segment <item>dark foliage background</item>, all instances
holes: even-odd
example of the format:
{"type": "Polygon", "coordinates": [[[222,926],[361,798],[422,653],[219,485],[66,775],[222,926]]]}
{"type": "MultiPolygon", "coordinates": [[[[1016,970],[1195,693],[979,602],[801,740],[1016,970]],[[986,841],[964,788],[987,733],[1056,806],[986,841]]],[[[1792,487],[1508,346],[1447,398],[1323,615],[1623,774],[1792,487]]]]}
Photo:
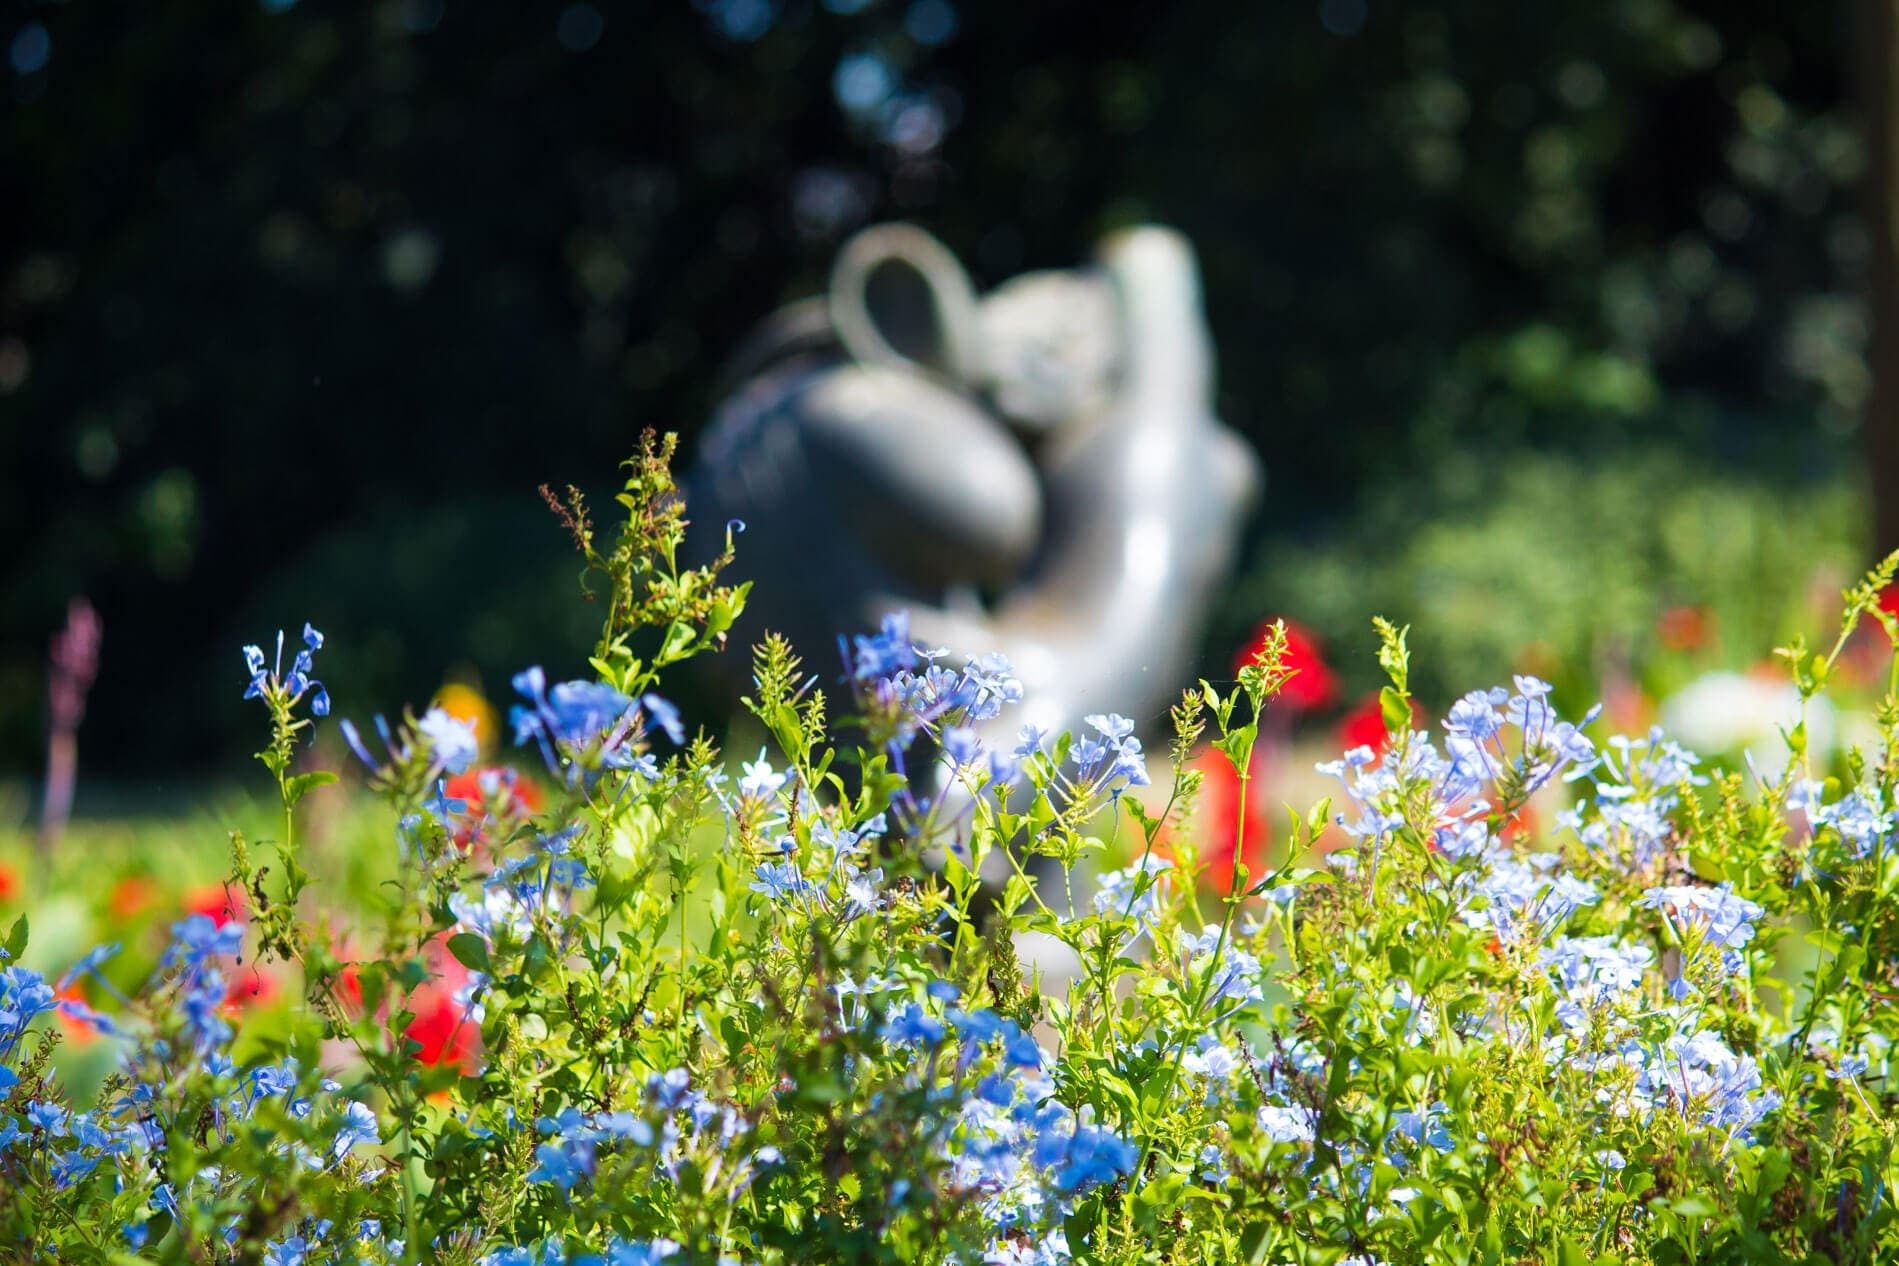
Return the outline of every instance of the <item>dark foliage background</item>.
{"type": "MultiPolygon", "coordinates": [[[[699,0],[696,4],[202,3],[14,3],[7,9],[0,171],[0,769],[34,770],[41,744],[43,648],[73,594],[88,594],[105,616],[104,665],[81,746],[90,771],[199,767],[240,751],[238,643],[309,617],[333,637],[325,668],[352,712],[428,697],[446,664],[503,692],[508,670],[534,658],[573,670],[589,622],[562,539],[532,492],[541,480],[603,487],[641,425],[696,431],[722,354],[774,305],[815,288],[838,241],[864,222],[905,216],[939,233],[984,280],[1080,259],[1100,232],[1142,218],[1179,225],[1201,249],[1228,419],[1265,453],[1271,488],[1254,533],[1261,558],[1344,530],[1368,498],[1485,497],[1505,454],[1532,450],[1599,464],[1654,447],[1791,486],[1838,476],[1863,398],[1865,228],[1853,202],[1866,157],[1848,110],[1850,15],[1837,4],[1567,0],[1535,5],[1347,0],[1260,5],[699,0]]],[[[1275,588],[1257,575],[1216,622],[1209,645],[1228,647],[1275,588]]]]}

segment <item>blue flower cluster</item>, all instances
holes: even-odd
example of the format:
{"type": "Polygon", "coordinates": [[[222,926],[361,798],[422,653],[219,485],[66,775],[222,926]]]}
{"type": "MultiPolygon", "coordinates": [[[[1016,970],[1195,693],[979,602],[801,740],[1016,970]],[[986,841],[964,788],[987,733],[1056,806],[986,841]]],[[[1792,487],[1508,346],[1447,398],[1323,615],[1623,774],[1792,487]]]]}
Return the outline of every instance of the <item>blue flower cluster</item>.
{"type": "Polygon", "coordinates": [[[1134,721],[1117,714],[1091,714],[1084,719],[1095,734],[1078,736],[1069,751],[1076,768],[1077,799],[1084,799],[1104,791],[1116,795],[1130,786],[1144,786],[1150,783],[1140,739],[1134,735],[1134,721]]]}
{"type": "Polygon", "coordinates": [[[934,662],[948,654],[947,648],[932,649],[916,646],[910,638],[908,613],[898,612],[886,616],[877,635],[857,635],[854,654],[849,655],[851,679],[872,722],[875,735],[896,756],[907,750],[920,733],[935,737],[958,764],[969,763],[979,755],[974,729],[997,718],[1005,706],[1021,701],[1024,692],[1007,658],[996,652],[971,659],[960,671],[934,662]]]}
{"type": "Polygon", "coordinates": [[[1642,740],[1619,735],[1609,738],[1594,784],[1592,811],[1586,818],[1581,805],[1558,814],[1559,823],[1571,828],[1590,849],[1633,870],[1649,867],[1662,852],[1674,828],[1669,815],[1678,807],[1681,787],[1706,785],[1707,778],[1694,772],[1700,757],[1669,741],[1657,726],[1642,740]]]}
{"type": "MultiPolygon", "coordinates": [[[[1373,865],[1394,831],[1423,815],[1433,824],[1432,849],[1450,864],[1445,880],[1464,924],[1490,932],[1495,954],[1523,954],[1541,967],[1557,1026],[1537,1033],[1518,1014],[1467,1017],[1470,1036],[1499,1035],[1541,1042],[1553,1066],[1585,1070],[1616,1113],[1645,1114],[1667,1105],[1731,1143],[1778,1104],[1777,1096],[1762,1089],[1756,1064],[1700,1029],[1692,1008],[1652,1008],[1645,989],[1658,965],[1652,948],[1603,935],[1567,935],[1565,925],[1604,899],[1598,884],[1574,871],[1579,865],[1619,882],[1650,872],[1676,833],[1671,817],[1685,789],[1702,784],[1697,757],[1654,730],[1641,739],[1611,738],[1600,754],[1578,726],[1557,717],[1541,681],[1519,676],[1514,693],[1500,688],[1465,695],[1444,722],[1443,755],[1423,732],[1403,736],[1384,757],[1361,747],[1319,768],[1339,778],[1358,816],[1339,821],[1360,846],[1329,858],[1335,868],[1353,874],[1367,848],[1373,865]],[[1498,833],[1538,791],[1560,776],[1570,781],[1594,773],[1593,793],[1557,816],[1584,846],[1585,857],[1570,860],[1560,851],[1525,852],[1498,833]]],[[[1721,976],[1738,974],[1764,909],[1724,885],[1675,884],[1649,886],[1636,905],[1661,911],[1685,950],[1681,967],[1661,986],[1678,1003],[1690,997],[1705,948],[1721,976]]],[[[1863,796],[1816,811],[1849,837],[1883,829],[1863,796]]],[[[1306,1123],[1298,1112],[1274,1110],[1261,1123],[1274,1137],[1301,1138],[1306,1123]]],[[[1400,996],[1410,1026],[1434,1033],[1436,1020],[1417,1000],[1400,996]]]]}
{"type": "Polygon", "coordinates": [[[1886,796],[1869,774],[1860,784],[1832,804],[1823,803],[1824,785],[1810,780],[1798,781],[1791,790],[1788,808],[1803,812],[1812,830],[1831,829],[1845,843],[1852,857],[1858,860],[1892,849],[1899,815],[1886,805],[1886,796]]]}
{"type": "Polygon", "coordinates": [[[1444,723],[1444,752],[1422,731],[1398,737],[1393,754],[1382,758],[1369,747],[1357,747],[1337,760],[1319,765],[1319,771],[1337,777],[1359,816],[1348,822],[1342,813],[1337,820],[1347,833],[1374,850],[1406,819],[1407,797],[1415,788],[1427,787],[1439,850],[1458,858],[1483,852],[1488,843],[1483,821],[1496,808],[1512,812],[1560,774],[1569,782],[1587,775],[1599,761],[1594,745],[1582,731],[1600,711],[1594,708],[1579,723],[1560,719],[1547,699],[1551,686],[1535,677],[1517,676],[1515,694],[1500,687],[1468,693],[1453,706],[1444,723]]]}
{"type": "Polygon", "coordinates": [[[282,630],[278,631],[275,655],[267,669],[263,649],[255,644],[243,646],[242,652],[250,679],[242,698],[262,698],[269,694],[279,694],[291,707],[309,693],[312,716],[323,717],[330,713],[330,700],[324,685],[311,677],[314,653],[322,648],[324,639],[321,633],[306,621],[303,631],[304,648],[296,652],[290,672],[286,676],[282,669],[282,655],[285,639],[282,630]]]}
{"type": "Polygon", "coordinates": [[[723,1191],[728,1200],[735,1199],[752,1184],[760,1167],[778,1163],[776,1148],[745,1149],[740,1145],[752,1131],[750,1120],[730,1105],[718,1103],[692,1087],[688,1070],[678,1068],[649,1076],[642,1111],[584,1111],[571,1107],[537,1121],[535,1131],[545,1139],[535,1149],[536,1167],[527,1175],[530,1183],[551,1185],[564,1193],[593,1182],[601,1166],[603,1150],[618,1155],[638,1153],[625,1162],[669,1179],[677,1179],[682,1163],[692,1162],[706,1191],[723,1191]]]}
{"type": "MultiPolygon", "coordinates": [[[[338,1082],[320,1078],[313,1087],[294,1059],[240,1069],[227,1050],[232,1028],[221,1012],[227,991],[221,966],[241,949],[242,926],[193,915],[175,925],[157,976],[141,993],[146,998],[169,999],[181,1044],[153,1028],[105,1028],[123,1040],[118,1051],[121,1077],[108,1084],[109,1095],[90,1111],[75,1111],[55,1099],[50,1083],[22,1088],[14,1063],[30,1026],[53,1011],[69,1007],[40,974],[16,965],[0,970],[0,1100],[25,1095],[23,1119],[0,1112],[0,1183],[21,1180],[31,1167],[43,1167],[55,1191],[69,1190],[109,1165],[115,1185],[146,1193],[145,1208],[119,1229],[132,1249],[143,1245],[152,1215],[184,1219],[187,1205],[220,1210],[225,1240],[235,1243],[240,1222],[232,1203],[256,1178],[211,1167],[188,1168],[189,1178],[173,1179],[166,1155],[169,1140],[182,1125],[224,1142],[256,1120],[259,1106],[268,1102],[291,1121],[310,1121],[318,1147],[297,1139],[279,1139],[270,1146],[284,1166],[322,1172],[344,1166],[357,1148],[381,1143],[379,1120],[367,1106],[342,1096],[338,1082]],[[193,1085],[210,1090],[208,1103],[190,1096],[193,1085]]],[[[329,1232],[327,1225],[311,1225],[270,1245],[264,1261],[300,1263],[329,1232]]],[[[401,1242],[385,1242],[378,1231],[355,1239],[368,1261],[400,1258],[401,1242]]],[[[88,953],[63,980],[93,975],[115,946],[88,953]]],[[[105,1025],[105,1018],[87,1010],[82,1018],[105,1025]]]]}
{"type": "Polygon", "coordinates": [[[682,1249],[678,1242],[664,1237],[647,1240],[631,1240],[609,1236],[601,1252],[568,1252],[565,1247],[551,1240],[542,1245],[504,1248],[491,1251],[479,1259],[480,1266],[655,1266],[676,1256],[682,1249]]]}
{"type": "Polygon", "coordinates": [[[566,781],[606,768],[637,771],[649,779],[658,777],[658,765],[644,742],[649,721],[678,746],[686,740],[678,708],[660,696],[649,692],[637,701],[602,682],[579,680],[557,683],[550,688],[541,667],[531,667],[514,676],[512,685],[528,702],[514,706],[510,713],[516,744],[538,743],[549,772],[566,781]]]}

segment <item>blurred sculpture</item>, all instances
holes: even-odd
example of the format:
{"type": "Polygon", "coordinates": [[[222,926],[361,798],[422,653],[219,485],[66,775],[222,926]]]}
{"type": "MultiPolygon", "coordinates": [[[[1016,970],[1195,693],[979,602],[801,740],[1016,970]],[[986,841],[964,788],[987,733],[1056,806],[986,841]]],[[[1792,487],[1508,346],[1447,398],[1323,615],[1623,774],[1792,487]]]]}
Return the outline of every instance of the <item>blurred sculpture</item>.
{"type": "Polygon", "coordinates": [[[843,247],[827,295],[782,309],[742,348],[729,371],[730,394],[705,436],[687,494],[700,552],[712,552],[728,518],[745,520],[745,571],[756,583],[738,639],[755,640],[767,628],[786,633],[813,669],[828,670],[838,633],[874,628],[885,611],[908,609],[917,639],[971,654],[1000,649],[1015,663],[1027,697],[1005,723],[1074,729],[1088,712],[1117,710],[1151,723],[1166,709],[1189,667],[1201,621],[1233,559],[1239,526],[1260,482],[1253,454],[1211,412],[1213,365],[1195,261],[1186,240],[1165,228],[1139,227],[1104,241],[1091,268],[1021,275],[980,299],[956,259],[930,235],[896,223],[866,229],[843,247]]]}

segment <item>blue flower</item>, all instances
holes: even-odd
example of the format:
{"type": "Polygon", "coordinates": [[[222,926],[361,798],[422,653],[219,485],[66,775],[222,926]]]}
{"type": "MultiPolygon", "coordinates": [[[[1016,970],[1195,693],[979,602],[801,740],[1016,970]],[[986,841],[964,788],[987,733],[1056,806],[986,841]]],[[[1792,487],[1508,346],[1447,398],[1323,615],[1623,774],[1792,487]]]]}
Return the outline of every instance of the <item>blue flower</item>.
{"type": "Polygon", "coordinates": [[[642,696],[641,703],[645,712],[675,745],[684,745],[685,733],[678,708],[669,701],[650,691],[642,696]]]}
{"type": "Polygon", "coordinates": [[[655,1266],[680,1252],[681,1245],[674,1241],[663,1237],[644,1242],[620,1240],[616,1238],[607,1244],[606,1261],[608,1266],[655,1266]]]}
{"type": "Polygon", "coordinates": [[[378,1121],[374,1113],[364,1104],[352,1100],[344,1106],[342,1117],[332,1144],[332,1161],[338,1160],[354,1147],[363,1144],[375,1145],[381,1141],[378,1121]]]}
{"type": "Polygon", "coordinates": [[[75,1148],[61,1153],[56,1159],[50,1171],[56,1190],[66,1190],[93,1172],[101,1159],[96,1155],[90,1155],[75,1148]]]}
{"type": "Polygon", "coordinates": [[[846,881],[841,917],[847,921],[868,915],[882,908],[884,900],[877,886],[883,881],[883,871],[880,866],[851,875],[846,881]]]}
{"type": "Polygon", "coordinates": [[[432,760],[452,774],[462,774],[479,755],[479,743],[472,724],[461,720],[439,707],[429,709],[416,725],[416,732],[428,743],[432,760]]]}
{"type": "Polygon", "coordinates": [[[516,705],[511,712],[518,743],[537,737],[576,745],[589,743],[617,724],[634,706],[632,699],[604,683],[577,680],[560,683],[546,691],[544,674],[537,666],[517,675],[513,683],[518,691],[529,699],[530,705],[516,705]]]}
{"type": "Polygon", "coordinates": [[[536,1253],[530,1248],[512,1246],[493,1250],[480,1258],[480,1266],[536,1266],[536,1253]]]}
{"type": "Polygon", "coordinates": [[[117,942],[98,946],[86,954],[60,978],[57,987],[62,992],[81,976],[93,977],[110,986],[99,974],[98,968],[119,952],[121,945],[117,942]]]}
{"type": "Polygon", "coordinates": [[[1430,1104],[1424,1111],[1405,1110],[1397,1113],[1392,1132],[1422,1146],[1428,1146],[1439,1152],[1449,1152],[1454,1146],[1454,1140],[1440,1119],[1447,1108],[1443,1102],[1430,1104]]]}
{"type": "Polygon", "coordinates": [[[322,648],[324,639],[322,634],[306,621],[303,632],[305,648],[297,652],[290,673],[282,673],[281,657],[284,646],[284,633],[278,630],[275,656],[268,666],[262,647],[253,644],[244,646],[242,650],[249,682],[243,695],[246,699],[263,697],[269,690],[281,691],[292,706],[307,694],[310,698],[312,715],[320,718],[330,714],[330,701],[323,684],[311,677],[314,653],[322,648]]]}
{"type": "Polygon", "coordinates": [[[690,1074],[686,1068],[677,1067],[662,1073],[655,1073],[648,1077],[647,1092],[660,1111],[669,1113],[675,1111],[685,1103],[690,1093],[690,1074]]]}
{"type": "Polygon", "coordinates": [[[172,926],[173,940],[161,960],[164,967],[181,967],[188,971],[198,970],[211,956],[236,954],[242,946],[243,928],[235,920],[220,926],[205,914],[193,914],[172,926]]]}
{"type": "Polygon", "coordinates": [[[762,799],[776,793],[787,781],[787,775],[776,772],[766,758],[762,747],[757,761],[743,763],[744,776],[738,783],[740,795],[754,799],[762,799]]]}
{"type": "Polygon", "coordinates": [[[56,997],[54,988],[48,985],[41,974],[17,965],[0,971],[0,1056],[7,1055],[34,1019],[54,1009],[56,997]]]}
{"type": "Polygon", "coordinates": [[[875,636],[858,635],[854,637],[853,674],[859,682],[888,678],[915,668],[918,661],[916,650],[910,638],[908,612],[901,611],[888,614],[883,619],[880,632],[875,636]]]}
{"type": "Polygon", "coordinates": [[[181,1002],[186,1031],[193,1037],[197,1050],[204,1054],[232,1038],[232,1030],[222,1013],[227,991],[223,974],[213,968],[204,968],[186,977],[187,986],[181,1002]]]}
{"type": "Polygon", "coordinates": [[[1011,1021],[1005,1021],[1002,1031],[1004,1060],[1018,1068],[1040,1069],[1043,1058],[1041,1048],[1032,1035],[1011,1021]]]}
{"type": "Polygon", "coordinates": [[[1288,1105],[1269,1103],[1257,1110],[1256,1119],[1260,1128],[1270,1141],[1277,1143],[1313,1142],[1316,1138],[1317,1112],[1306,1105],[1288,1105]]]}
{"type": "Polygon", "coordinates": [[[1140,740],[1133,735],[1133,721],[1116,714],[1096,715],[1087,718],[1089,724],[1102,736],[1101,740],[1078,736],[1070,749],[1070,756],[1076,765],[1079,778],[1094,790],[1107,790],[1116,795],[1130,786],[1146,786],[1150,781],[1140,740]]]}
{"type": "Polygon", "coordinates": [[[1446,734],[1460,737],[1474,743],[1482,743],[1490,739],[1500,731],[1504,720],[1496,708],[1508,699],[1508,692],[1500,687],[1468,693],[1452,706],[1443,724],[1446,734]]]}
{"type": "Polygon", "coordinates": [[[1731,883],[1725,882],[1717,887],[1679,886],[1654,887],[1647,890],[1637,905],[1673,913],[1687,935],[1699,934],[1702,941],[1721,949],[1723,965],[1730,975],[1738,972],[1743,964],[1738,950],[1754,938],[1756,922],[1765,914],[1763,907],[1733,892],[1731,883]]]}
{"type": "Polygon", "coordinates": [[[881,1030],[881,1036],[892,1045],[934,1047],[942,1042],[946,1035],[945,1025],[912,1002],[888,1021],[881,1030]]]}
{"type": "Polygon", "coordinates": [[[639,770],[650,775],[657,769],[650,756],[636,751],[633,739],[640,707],[629,697],[605,683],[574,680],[547,687],[545,673],[537,666],[517,674],[512,684],[529,702],[512,708],[510,715],[517,743],[539,742],[550,771],[562,772],[556,748],[564,749],[569,756],[596,753],[600,764],[612,768],[639,770]]]}
{"type": "Polygon", "coordinates": [[[565,1191],[569,1190],[590,1173],[592,1165],[592,1149],[579,1144],[564,1142],[560,1144],[541,1144],[534,1150],[538,1165],[526,1176],[529,1182],[550,1183],[565,1191]]]}
{"type": "Polygon", "coordinates": [[[1263,973],[1258,958],[1239,947],[1228,937],[1222,946],[1221,928],[1209,925],[1198,937],[1189,937],[1186,943],[1193,976],[1206,980],[1204,1002],[1211,1004],[1231,997],[1236,1008],[1264,998],[1259,983],[1263,973]],[[1214,960],[1215,946],[1219,946],[1219,958],[1214,960]]]}
{"type": "Polygon", "coordinates": [[[942,736],[942,748],[955,766],[960,767],[975,761],[982,750],[982,745],[973,727],[958,726],[945,729],[942,736]]]}
{"type": "Polygon", "coordinates": [[[65,1134],[68,1114],[66,1109],[56,1104],[40,1100],[34,1100],[27,1103],[26,1116],[33,1127],[55,1137],[65,1134]]]}
{"type": "Polygon", "coordinates": [[[313,1246],[301,1236],[293,1235],[267,1245],[263,1259],[264,1266],[303,1266],[313,1246]]]}
{"type": "Polygon", "coordinates": [[[1132,1172],[1139,1155],[1134,1147],[1114,1134],[1088,1124],[1078,1122],[1071,1133],[1059,1126],[1044,1130],[1036,1140],[1033,1152],[1035,1163],[1049,1168],[1050,1184],[1061,1194],[1071,1195],[1096,1184],[1113,1181],[1132,1172]]]}
{"type": "Polygon", "coordinates": [[[794,896],[799,896],[809,891],[811,886],[801,873],[795,861],[785,861],[777,863],[761,863],[755,870],[756,879],[750,886],[751,891],[762,893],[775,902],[794,896]]]}

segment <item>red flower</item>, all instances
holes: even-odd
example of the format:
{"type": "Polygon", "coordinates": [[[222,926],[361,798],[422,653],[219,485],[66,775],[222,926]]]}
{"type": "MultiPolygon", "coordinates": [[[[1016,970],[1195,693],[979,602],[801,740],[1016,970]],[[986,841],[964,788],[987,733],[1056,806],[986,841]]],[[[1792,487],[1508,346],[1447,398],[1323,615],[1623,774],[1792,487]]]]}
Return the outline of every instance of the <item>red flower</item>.
{"type": "MultiPolygon", "coordinates": [[[[1289,619],[1284,621],[1287,639],[1283,665],[1294,671],[1277,696],[1277,701],[1299,712],[1311,712],[1331,706],[1339,695],[1339,680],[1323,659],[1321,642],[1311,631],[1289,619]]],[[[1235,672],[1252,662],[1263,646],[1274,621],[1269,620],[1259,626],[1249,644],[1236,658],[1233,666],[1235,672]]]]}
{"type": "Polygon", "coordinates": [[[414,1057],[424,1065],[433,1067],[448,1064],[465,1066],[471,1054],[478,1030],[446,991],[425,1000],[421,998],[423,990],[418,990],[410,1005],[416,1012],[416,1018],[405,1031],[404,1036],[419,1045],[414,1057]]]}
{"type": "Polygon", "coordinates": [[[332,989],[333,995],[343,1004],[346,1011],[351,1014],[360,1013],[363,1003],[362,989],[357,967],[353,963],[345,966],[338,972],[332,989]]]}
{"type": "MultiPolygon", "coordinates": [[[[447,952],[445,934],[430,942],[423,953],[433,976],[408,994],[404,1006],[415,1017],[405,1028],[402,1035],[420,1047],[413,1053],[418,1062],[427,1066],[453,1065],[468,1066],[480,1028],[455,999],[455,994],[468,984],[468,970],[447,952]]],[[[357,967],[349,964],[338,973],[333,992],[351,1014],[360,1013],[364,1001],[357,967]]]]}
{"type": "Polygon", "coordinates": [[[278,993],[279,982],[273,975],[263,972],[253,964],[234,966],[228,974],[229,980],[224,1006],[226,1014],[236,1014],[246,1008],[267,1002],[278,993]]]}
{"type": "Polygon", "coordinates": [[[187,914],[201,914],[211,918],[219,928],[233,921],[240,921],[246,916],[242,890],[227,884],[196,888],[185,896],[185,907],[187,914]]]}
{"type": "Polygon", "coordinates": [[[15,872],[4,864],[0,864],[0,903],[11,902],[20,890],[18,878],[15,872]]]}

